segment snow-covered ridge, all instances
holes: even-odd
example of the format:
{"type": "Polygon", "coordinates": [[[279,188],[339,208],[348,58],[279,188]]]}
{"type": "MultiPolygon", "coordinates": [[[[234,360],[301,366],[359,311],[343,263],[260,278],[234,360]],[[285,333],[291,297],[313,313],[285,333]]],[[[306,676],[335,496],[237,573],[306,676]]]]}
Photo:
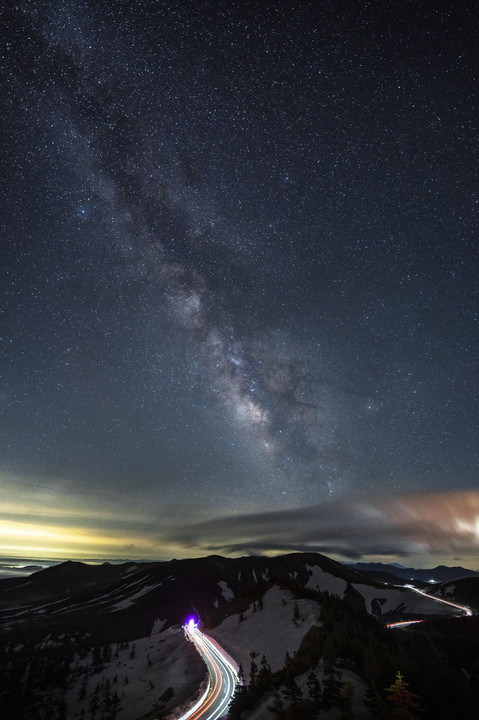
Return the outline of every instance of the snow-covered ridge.
{"type": "MultiPolygon", "coordinates": [[[[408,589],[385,585],[381,588],[361,583],[349,583],[365,600],[366,611],[374,615],[380,607],[381,614],[394,611],[401,612],[423,614],[451,614],[451,609],[446,606],[442,606],[426,597],[420,596],[408,589]]],[[[305,587],[332,593],[343,599],[348,584],[346,580],[326,572],[317,566],[306,565],[306,569],[310,572],[310,577],[305,587]]]]}

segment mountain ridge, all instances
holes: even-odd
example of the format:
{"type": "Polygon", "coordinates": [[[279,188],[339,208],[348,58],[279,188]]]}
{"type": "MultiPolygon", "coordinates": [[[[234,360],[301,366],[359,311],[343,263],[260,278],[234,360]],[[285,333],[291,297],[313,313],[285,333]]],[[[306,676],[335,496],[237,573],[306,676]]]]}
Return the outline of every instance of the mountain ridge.
{"type": "Polygon", "coordinates": [[[365,573],[388,573],[392,576],[405,580],[419,580],[428,584],[452,581],[467,577],[475,577],[479,578],[479,572],[459,566],[451,566],[439,565],[434,568],[426,569],[419,569],[401,566],[395,563],[388,564],[378,563],[368,563],[358,562],[349,565],[365,573]]]}

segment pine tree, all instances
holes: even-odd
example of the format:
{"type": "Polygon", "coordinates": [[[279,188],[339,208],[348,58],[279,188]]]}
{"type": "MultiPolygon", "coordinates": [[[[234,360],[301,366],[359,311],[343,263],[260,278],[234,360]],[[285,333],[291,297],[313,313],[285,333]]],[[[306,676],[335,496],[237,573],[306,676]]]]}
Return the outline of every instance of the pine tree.
{"type": "Polygon", "coordinates": [[[327,709],[331,707],[335,703],[341,692],[343,687],[343,683],[340,678],[340,673],[331,658],[324,658],[323,677],[323,707],[327,709]]]}
{"type": "Polygon", "coordinates": [[[268,708],[278,720],[282,720],[285,715],[285,707],[284,702],[279,692],[276,692],[274,696],[274,700],[272,705],[268,706],[268,708]]]}
{"type": "Polygon", "coordinates": [[[230,704],[229,709],[228,717],[231,720],[238,720],[241,716],[242,711],[247,707],[249,698],[248,688],[245,686],[237,686],[232,700],[230,704]]]}
{"type": "Polygon", "coordinates": [[[417,720],[418,716],[413,711],[422,711],[418,702],[419,696],[411,692],[408,685],[399,670],[397,671],[396,678],[393,684],[386,689],[387,698],[392,706],[392,718],[399,720],[417,720]]]}
{"type": "Polygon", "coordinates": [[[287,651],[285,655],[284,663],[284,667],[285,669],[289,668],[292,664],[292,659],[288,651],[287,651]]]}
{"type": "Polygon", "coordinates": [[[257,658],[257,653],[253,651],[250,654],[251,661],[250,664],[250,685],[255,686],[258,669],[258,667],[255,661],[256,656],[257,658]]]}
{"type": "Polygon", "coordinates": [[[112,704],[115,710],[115,714],[118,710],[120,705],[120,699],[116,690],[113,692],[112,699],[112,704]]]}
{"type": "Polygon", "coordinates": [[[298,700],[302,697],[302,691],[297,684],[294,678],[292,676],[288,681],[287,685],[283,688],[282,693],[284,697],[292,703],[295,708],[298,700]]]}
{"type": "Polygon", "coordinates": [[[295,601],[293,613],[293,621],[296,626],[301,617],[297,601],[295,601]]]}
{"type": "Polygon", "coordinates": [[[337,701],[337,705],[340,709],[341,713],[338,720],[353,720],[352,705],[352,700],[354,693],[354,687],[351,681],[347,681],[345,684],[344,689],[337,701]]]}
{"type": "Polygon", "coordinates": [[[90,698],[89,703],[89,708],[90,716],[91,720],[95,720],[97,711],[99,708],[100,703],[99,702],[99,684],[97,684],[90,698]]]}
{"type": "Polygon", "coordinates": [[[78,699],[81,700],[85,699],[86,695],[86,691],[88,679],[87,671],[85,671],[78,695],[78,699]]]}
{"type": "Polygon", "coordinates": [[[263,654],[261,661],[260,668],[257,677],[257,683],[258,687],[261,691],[265,691],[269,689],[271,685],[271,679],[272,677],[270,665],[268,663],[265,655],[263,654]]]}
{"type": "Polygon", "coordinates": [[[390,716],[389,709],[386,701],[379,693],[374,682],[372,682],[371,690],[369,690],[367,694],[366,707],[368,707],[371,713],[372,720],[389,720],[390,716]]]}
{"type": "Polygon", "coordinates": [[[102,661],[102,657],[101,648],[96,646],[93,648],[93,652],[92,663],[95,670],[98,671],[100,670],[103,664],[102,661]]]}
{"type": "Polygon", "coordinates": [[[316,674],[312,669],[308,676],[307,680],[308,694],[310,698],[318,705],[320,704],[321,700],[321,684],[316,674]]]}
{"type": "Polygon", "coordinates": [[[244,683],[244,670],[242,665],[240,662],[238,673],[238,677],[240,685],[243,685],[244,683]]]}

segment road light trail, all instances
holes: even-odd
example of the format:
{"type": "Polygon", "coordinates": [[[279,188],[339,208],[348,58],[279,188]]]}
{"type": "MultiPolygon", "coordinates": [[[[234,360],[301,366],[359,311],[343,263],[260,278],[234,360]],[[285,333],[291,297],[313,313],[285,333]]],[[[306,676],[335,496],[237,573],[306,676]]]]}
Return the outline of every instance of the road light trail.
{"type": "MultiPolygon", "coordinates": [[[[463,612],[468,616],[472,616],[473,612],[468,607],[449,601],[443,599],[433,595],[431,595],[409,584],[404,586],[403,586],[429,599],[454,607],[463,612]]],[[[401,585],[396,587],[402,587],[401,585]]]]}
{"type": "Polygon", "coordinates": [[[390,623],[387,624],[386,627],[389,628],[405,627],[410,625],[420,623],[425,621],[423,620],[409,620],[407,621],[401,621],[390,623]]]}
{"type": "Polygon", "coordinates": [[[194,622],[190,621],[184,628],[187,635],[192,641],[208,667],[210,678],[210,684],[207,694],[199,706],[193,708],[180,718],[180,720],[218,720],[226,715],[227,709],[234,693],[238,678],[235,670],[232,666],[210,640],[201,633],[194,622]]]}
{"type": "MultiPolygon", "coordinates": [[[[406,588],[415,592],[427,598],[453,607],[463,612],[468,616],[472,616],[473,614],[470,608],[443,599],[429,594],[409,584],[405,585],[395,585],[395,587],[402,588],[406,588]]],[[[400,621],[386,624],[386,627],[391,628],[405,627],[409,625],[421,622],[424,622],[423,618],[422,620],[414,620],[400,621]]]]}

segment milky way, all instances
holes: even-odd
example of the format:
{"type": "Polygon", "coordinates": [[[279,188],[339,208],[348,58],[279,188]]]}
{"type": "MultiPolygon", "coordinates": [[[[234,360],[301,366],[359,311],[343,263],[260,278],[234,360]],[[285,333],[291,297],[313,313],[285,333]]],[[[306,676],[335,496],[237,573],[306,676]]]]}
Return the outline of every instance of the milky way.
{"type": "Polygon", "coordinates": [[[379,493],[433,492],[477,488],[479,420],[477,397],[479,323],[478,290],[477,35],[477,11],[473,2],[432,7],[431,3],[321,3],[131,3],[109,2],[22,2],[2,13],[2,123],[5,149],[1,182],[3,319],[2,464],[4,487],[84,497],[138,514],[155,509],[160,519],[192,512],[230,514],[301,507],[379,493]]]}

